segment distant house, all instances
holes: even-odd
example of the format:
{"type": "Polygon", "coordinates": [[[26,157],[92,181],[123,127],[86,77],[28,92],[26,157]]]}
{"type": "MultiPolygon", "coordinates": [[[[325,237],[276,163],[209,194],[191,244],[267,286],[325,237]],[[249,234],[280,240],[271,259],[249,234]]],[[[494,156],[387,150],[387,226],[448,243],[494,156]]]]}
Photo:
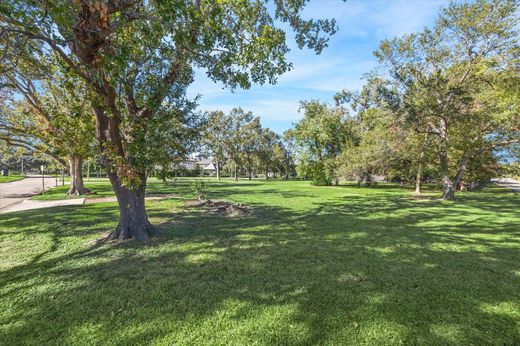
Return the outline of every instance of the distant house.
{"type": "Polygon", "coordinates": [[[210,163],[202,167],[203,171],[209,174],[215,174],[217,169],[215,164],[214,163],[210,163]]]}
{"type": "Polygon", "coordinates": [[[201,169],[205,175],[211,175],[216,174],[216,166],[211,159],[201,159],[191,158],[179,163],[174,165],[173,169],[178,168],[184,169],[188,171],[194,171],[197,169],[201,169]]]}

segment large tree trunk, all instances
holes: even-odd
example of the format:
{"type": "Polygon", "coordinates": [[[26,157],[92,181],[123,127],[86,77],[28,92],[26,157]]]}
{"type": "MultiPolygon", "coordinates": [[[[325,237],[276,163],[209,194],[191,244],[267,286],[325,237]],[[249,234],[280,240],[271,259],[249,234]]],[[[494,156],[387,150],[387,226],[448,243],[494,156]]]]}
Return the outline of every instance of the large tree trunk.
{"type": "Polygon", "coordinates": [[[85,188],[82,175],[82,170],[83,158],[76,156],[71,156],[69,159],[70,174],[71,180],[71,185],[68,191],[68,195],[82,195],[89,191],[85,188]]]}
{"type": "Polygon", "coordinates": [[[454,185],[451,178],[449,174],[449,166],[447,148],[447,128],[445,120],[441,120],[440,132],[439,139],[439,154],[440,168],[442,180],[443,192],[442,199],[449,200],[455,199],[455,194],[454,185]]]}
{"type": "Polygon", "coordinates": [[[221,180],[220,171],[220,166],[219,162],[216,162],[216,169],[217,179],[220,180],[221,180]]]}
{"type": "MultiPolygon", "coordinates": [[[[113,189],[116,195],[119,207],[119,222],[116,228],[106,239],[121,240],[130,238],[142,241],[148,241],[153,233],[153,227],[148,219],[145,207],[146,174],[143,173],[139,175],[139,183],[137,187],[129,188],[123,186],[117,174],[112,170],[108,156],[105,151],[100,159],[100,163],[106,165],[108,170],[107,174],[110,180],[113,189]]],[[[92,103],[96,116],[96,133],[98,140],[101,145],[111,144],[118,154],[120,158],[124,158],[124,150],[119,130],[119,119],[114,116],[110,117],[106,116],[103,109],[96,104],[92,103]]]]}
{"type": "Polygon", "coordinates": [[[154,230],[148,219],[145,207],[146,174],[142,174],[140,178],[140,185],[136,188],[132,189],[123,187],[116,173],[109,173],[109,178],[118,201],[120,214],[119,222],[115,230],[110,234],[108,238],[114,240],[134,239],[142,241],[148,241],[152,235],[154,230]]]}

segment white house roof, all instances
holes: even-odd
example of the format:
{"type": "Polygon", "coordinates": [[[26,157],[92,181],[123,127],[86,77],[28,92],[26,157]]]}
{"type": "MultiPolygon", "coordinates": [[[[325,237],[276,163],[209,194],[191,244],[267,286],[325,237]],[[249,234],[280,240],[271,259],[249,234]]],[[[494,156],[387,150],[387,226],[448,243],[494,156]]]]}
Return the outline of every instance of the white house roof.
{"type": "Polygon", "coordinates": [[[203,170],[212,171],[216,170],[216,168],[215,164],[211,163],[209,164],[204,166],[203,169],[203,170]]]}
{"type": "Polygon", "coordinates": [[[175,165],[177,167],[183,167],[188,170],[194,170],[197,166],[197,165],[204,170],[216,170],[216,167],[210,159],[200,159],[202,160],[194,159],[188,159],[185,161],[175,165]]]}

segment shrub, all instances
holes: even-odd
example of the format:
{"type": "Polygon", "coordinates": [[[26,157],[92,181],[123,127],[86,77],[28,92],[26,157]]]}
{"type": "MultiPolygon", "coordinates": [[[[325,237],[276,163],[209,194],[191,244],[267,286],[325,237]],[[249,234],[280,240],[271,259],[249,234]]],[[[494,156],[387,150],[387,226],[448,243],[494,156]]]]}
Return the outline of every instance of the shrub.
{"type": "Polygon", "coordinates": [[[197,180],[193,182],[192,181],[191,186],[192,190],[195,194],[199,200],[207,199],[207,194],[208,192],[206,183],[202,180],[197,180]]]}

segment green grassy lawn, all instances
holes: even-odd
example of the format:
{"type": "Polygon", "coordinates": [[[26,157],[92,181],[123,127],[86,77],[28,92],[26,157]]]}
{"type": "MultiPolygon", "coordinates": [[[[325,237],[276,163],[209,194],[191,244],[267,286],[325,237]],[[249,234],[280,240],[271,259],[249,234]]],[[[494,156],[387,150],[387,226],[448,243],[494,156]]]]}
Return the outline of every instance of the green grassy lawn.
{"type": "MultiPolygon", "coordinates": [[[[85,187],[91,189],[92,193],[82,196],[66,196],[71,185],[53,187],[47,191],[46,191],[44,195],[37,195],[31,198],[34,200],[57,200],[73,198],[82,198],[93,199],[114,196],[114,192],[108,179],[104,178],[91,178],[88,182],[85,178],[85,187]]],[[[175,183],[170,180],[166,186],[160,179],[150,178],[147,183],[147,196],[153,196],[178,193],[180,188],[180,192],[190,192],[191,189],[188,183],[189,179],[178,179],[179,183],[175,183]]],[[[193,180],[198,178],[190,178],[193,180]]]]}
{"type": "Polygon", "coordinates": [[[0,176],[0,183],[6,183],[20,180],[24,178],[25,178],[25,176],[17,175],[11,175],[9,176],[0,176]]]}
{"type": "MultiPolygon", "coordinates": [[[[306,182],[225,181],[210,183],[210,197],[240,202],[254,207],[254,214],[241,218],[230,218],[183,207],[183,198],[191,197],[188,181],[181,181],[165,188],[158,182],[150,182],[150,192],[176,193],[180,198],[148,202],[149,216],[160,232],[151,244],[143,245],[133,241],[95,246],[92,241],[117,224],[117,204],[100,203],[0,215],[0,345],[39,344],[73,344],[247,345],[390,345],[520,345],[520,195],[492,186],[480,192],[458,194],[456,203],[431,198],[439,193],[430,193],[421,199],[414,198],[409,189],[387,184],[368,189],[351,186],[315,187],[306,182]]],[[[90,182],[98,193],[109,193],[107,182],[90,182]]]]}

